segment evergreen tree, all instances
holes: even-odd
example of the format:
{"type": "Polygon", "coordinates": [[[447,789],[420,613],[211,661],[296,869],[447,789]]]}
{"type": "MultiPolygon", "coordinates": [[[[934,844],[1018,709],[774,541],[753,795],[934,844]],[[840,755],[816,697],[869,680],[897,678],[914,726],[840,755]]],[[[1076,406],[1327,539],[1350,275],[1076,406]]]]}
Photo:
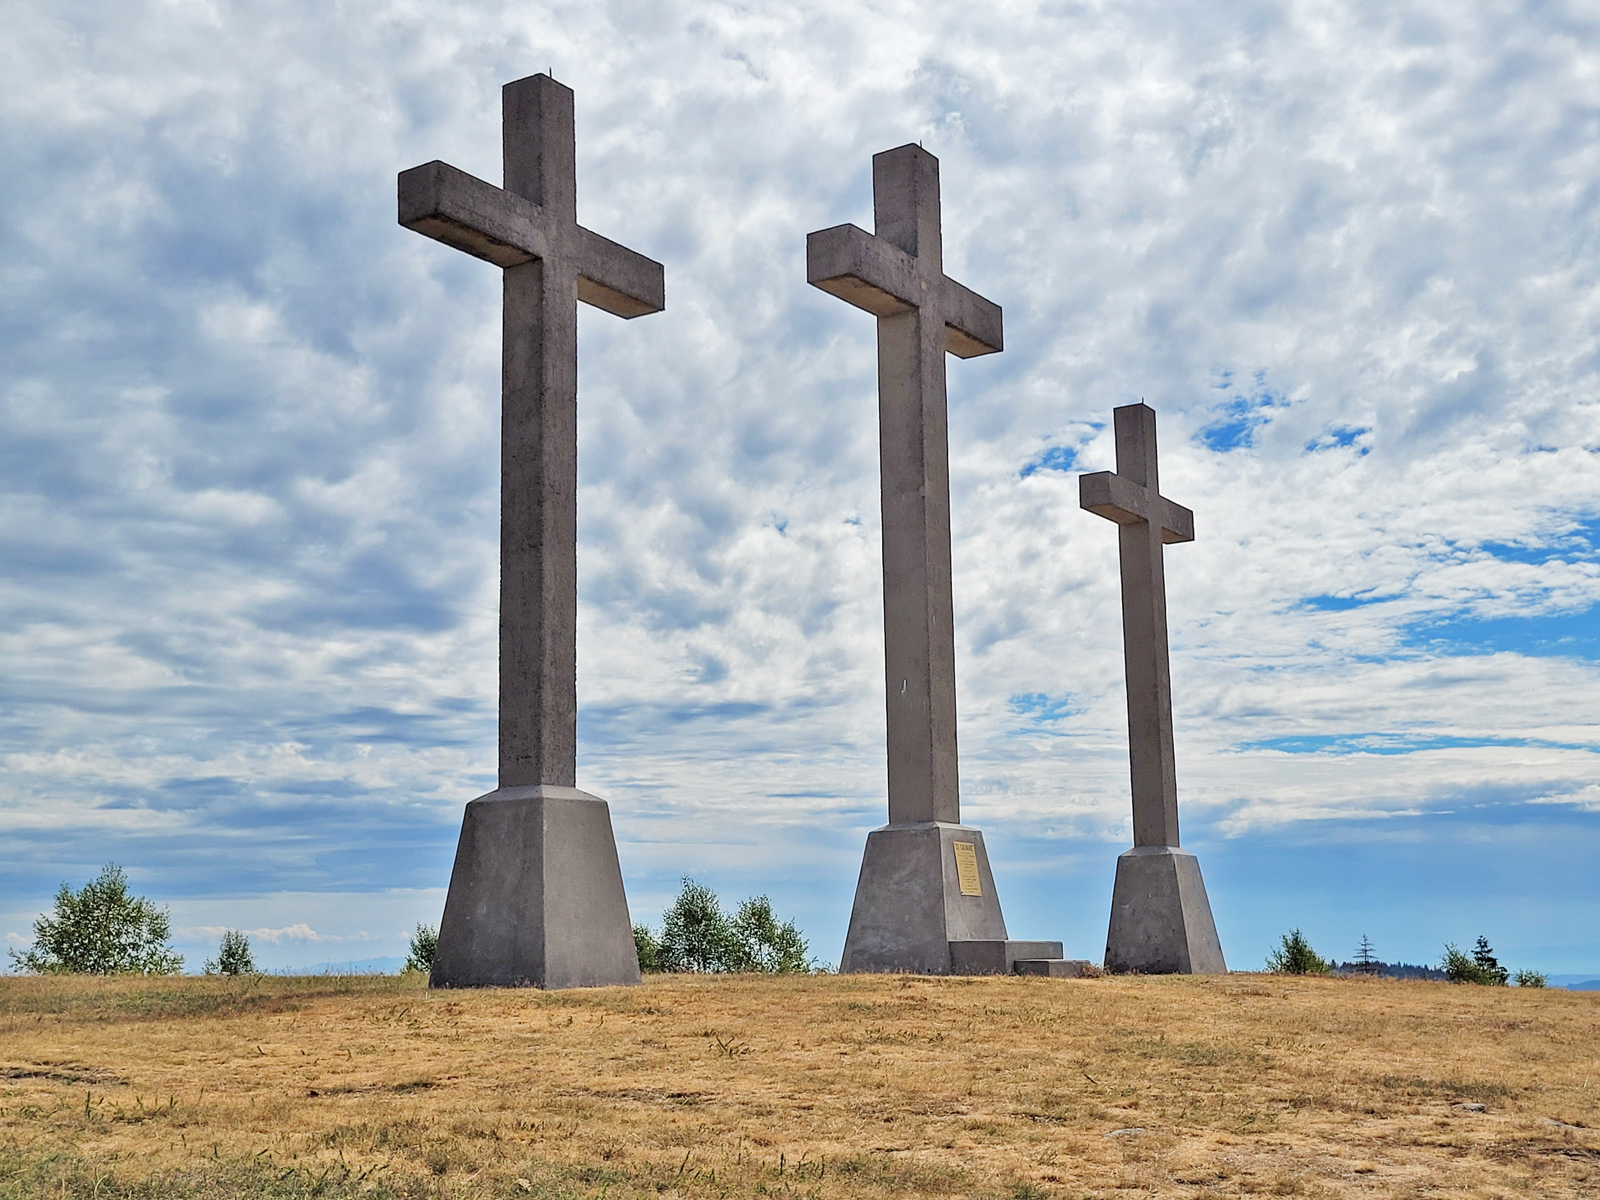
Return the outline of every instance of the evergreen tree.
{"type": "Polygon", "coordinates": [[[1475,964],[1483,977],[1483,982],[1497,986],[1506,986],[1510,973],[1499,964],[1485,936],[1479,935],[1472,956],[1475,964]]]}
{"type": "Polygon", "coordinates": [[[1380,965],[1373,952],[1373,947],[1367,936],[1363,933],[1355,959],[1355,964],[1358,974],[1373,975],[1377,973],[1380,965]]]}

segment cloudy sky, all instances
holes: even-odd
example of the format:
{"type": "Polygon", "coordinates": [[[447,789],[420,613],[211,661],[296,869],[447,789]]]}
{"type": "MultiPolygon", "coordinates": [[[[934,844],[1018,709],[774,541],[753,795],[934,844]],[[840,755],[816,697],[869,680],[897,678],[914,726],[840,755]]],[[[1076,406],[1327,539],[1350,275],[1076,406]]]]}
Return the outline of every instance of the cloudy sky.
{"type": "Polygon", "coordinates": [[[916,140],[941,159],[946,271],[1005,308],[1006,352],[948,364],[963,816],[985,831],[1012,936],[1061,938],[1072,956],[1101,956],[1115,858],[1131,837],[1114,529],[1077,507],[1077,474],[1112,467],[1111,408],[1143,398],[1159,412],[1164,492],[1196,512],[1197,540],[1167,551],[1183,844],[1200,855],[1230,965],[1252,968],[1291,925],[1340,958],[1366,933],[1383,957],[1422,961],[1485,933],[1512,966],[1600,972],[1600,26],[1591,7],[1553,3],[996,3],[744,3],[46,2],[12,10],[0,46],[0,933],[19,947],[57,887],[118,861],[140,892],[171,907],[177,942],[197,967],[224,926],[251,930],[261,960],[281,966],[399,954],[417,921],[438,921],[463,804],[495,783],[499,272],[395,224],[395,173],[435,157],[499,182],[499,85],[546,69],[576,91],[580,221],[666,264],[667,312],[627,323],[591,309],[580,317],[580,785],[610,801],[634,917],[654,920],[687,873],[734,898],[765,891],[837,961],[865,833],[885,817],[873,320],[805,283],[805,233],[847,221],[871,228],[870,154],[916,140]]]}

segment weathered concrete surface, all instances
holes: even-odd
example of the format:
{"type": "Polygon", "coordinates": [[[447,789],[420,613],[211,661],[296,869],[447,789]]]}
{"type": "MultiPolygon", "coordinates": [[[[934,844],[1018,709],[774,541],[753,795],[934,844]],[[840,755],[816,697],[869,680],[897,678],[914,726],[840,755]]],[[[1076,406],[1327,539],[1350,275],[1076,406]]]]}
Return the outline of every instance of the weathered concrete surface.
{"type": "Polygon", "coordinates": [[[1059,959],[1063,949],[1061,942],[1006,940],[954,940],[950,943],[951,973],[957,975],[1012,974],[1018,960],[1042,960],[1059,959]]]}
{"type": "Polygon", "coordinates": [[[1006,941],[1006,930],[981,831],[949,823],[925,822],[882,827],[869,833],[840,971],[844,973],[901,971],[932,974],[951,973],[951,943],[978,940],[1006,941]],[[980,895],[962,895],[955,843],[973,845],[980,895]]]}
{"type": "MultiPolygon", "coordinates": [[[[664,275],[661,265],[577,225],[573,93],[546,75],[535,75],[503,87],[503,189],[436,161],[400,173],[398,184],[399,223],[503,268],[499,779],[502,790],[544,784],[572,789],[576,781],[577,304],[580,300],[627,319],[663,309],[664,275]]],[[[466,973],[487,978],[503,976],[515,964],[484,961],[466,973]]],[[[441,952],[453,935],[441,928],[441,952]]]]}
{"type": "Polygon", "coordinates": [[[1018,959],[1013,966],[1013,974],[1039,976],[1055,978],[1083,978],[1096,973],[1093,965],[1086,960],[1069,960],[1058,958],[1047,959],[1018,959]]]}
{"type": "Polygon", "coordinates": [[[430,982],[433,987],[524,986],[559,988],[637,984],[640,973],[607,803],[574,788],[543,785],[499,789],[467,804],[430,982]]]}
{"type": "Polygon", "coordinates": [[[1141,846],[1128,850],[1118,860],[1105,960],[1107,971],[1135,971],[1147,974],[1223,974],[1227,969],[1196,856],[1174,847],[1141,846]]]}
{"type": "Polygon", "coordinates": [[[949,971],[951,940],[1006,938],[985,855],[985,898],[992,910],[961,896],[947,915],[942,896],[948,885],[929,833],[905,832],[935,825],[957,827],[960,820],[950,535],[948,439],[945,354],[972,357],[1003,349],[1002,309],[943,274],[938,159],[909,144],[873,157],[874,234],[848,224],[810,233],[807,242],[807,281],[877,317],[889,826],[870,834],[841,966],[841,971],[949,971]],[[987,913],[977,934],[954,933],[967,911],[987,913]]]}
{"type": "Polygon", "coordinates": [[[807,245],[808,282],[874,314],[877,318],[889,812],[890,825],[928,821],[959,822],[945,362],[947,351],[966,358],[1003,349],[1001,309],[943,275],[938,159],[910,144],[873,157],[874,235],[849,224],[811,233],[807,245]]]}
{"type": "Polygon", "coordinates": [[[1114,409],[1117,473],[1099,473],[1080,477],[1080,506],[1118,523],[1129,738],[1135,845],[1178,846],[1179,839],[1163,550],[1164,544],[1193,541],[1193,513],[1159,495],[1155,412],[1143,403],[1114,409]]]}
{"type": "Polygon", "coordinates": [[[1106,961],[1107,969],[1206,974],[1225,969],[1197,859],[1180,851],[1164,569],[1164,545],[1194,540],[1193,513],[1160,495],[1155,412],[1142,403],[1114,409],[1117,472],[1080,476],[1080,506],[1118,524],[1131,783],[1135,850],[1119,859],[1106,961]]]}

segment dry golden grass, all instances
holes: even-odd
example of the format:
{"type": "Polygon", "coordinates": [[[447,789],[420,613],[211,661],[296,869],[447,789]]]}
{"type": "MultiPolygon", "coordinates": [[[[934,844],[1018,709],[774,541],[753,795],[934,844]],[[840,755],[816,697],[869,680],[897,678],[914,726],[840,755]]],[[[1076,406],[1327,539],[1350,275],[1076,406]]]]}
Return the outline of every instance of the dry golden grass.
{"type": "Polygon", "coordinates": [[[415,978],[216,980],[0,979],[0,1196],[752,1196],[994,1196],[1018,1200],[1089,1195],[1600,1196],[1600,994],[1241,975],[1224,978],[940,979],[913,977],[653,977],[636,990],[427,992],[415,978]]]}

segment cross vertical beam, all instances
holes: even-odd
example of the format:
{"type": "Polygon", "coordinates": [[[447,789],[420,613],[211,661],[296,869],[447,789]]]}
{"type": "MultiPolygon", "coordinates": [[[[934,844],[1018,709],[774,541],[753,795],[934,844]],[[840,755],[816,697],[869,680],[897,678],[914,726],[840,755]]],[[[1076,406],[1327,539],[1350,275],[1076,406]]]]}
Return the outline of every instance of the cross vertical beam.
{"type": "Polygon", "coordinates": [[[810,234],[807,247],[808,282],[877,316],[889,823],[959,822],[945,353],[968,357],[1003,349],[1001,309],[943,275],[938,160],[919,146],[908,145],[873,156],[874,236],[848,224],[810,234]]]}
{"type": "MultiPolygon", "coordinates": [[[[503,303],[499,735],[499,786],[576,785],[576,626],[577,354],[576,264],[566,237],[557,239],[560,251],[503,270],[503,303]]],[[[552,225],[563,232],[576,227],[574,110],[572,92],[541,75],[507,85],[502,92],[504,190],[539,205],[552,225]]]]}
{"type": "MultiPolygon", "coordinates": [[[[933,820],[959,824],[959,786],[956,718],[944,329],[941,314],[919,305],[904,313],[877,318],[881,492],[889,822],[933,820]]],[[[875,233],[916,259],[922,275],[943,274],[937,163],[932,155],[889,152],[873,159],[875,233]]]]}
{"type": "Polygon", "coordinates": [[[1155,411],[1142,403],[1114,409],[1117,472],[1080,476],[1080,506],[1118,523],[1123,629],[1135,846],[1179,847],[1179,833],[1163,552],[1163,544],[1193,540],[1193,514],[1159,495],[1155,411]]]}
{"type": "Polygon", "coordinates": [[[542,73],[507,84],[502,91],[503,188],[498,188],[437,161],[400,173],[399,223],[503,268],[499,781],[501,786],[574,786],[576,750],[577,304],[580,300],[628,319],[663,310],[662,265],[580,227],[576,218],[574,103],[572,91],[542,73]]]}

